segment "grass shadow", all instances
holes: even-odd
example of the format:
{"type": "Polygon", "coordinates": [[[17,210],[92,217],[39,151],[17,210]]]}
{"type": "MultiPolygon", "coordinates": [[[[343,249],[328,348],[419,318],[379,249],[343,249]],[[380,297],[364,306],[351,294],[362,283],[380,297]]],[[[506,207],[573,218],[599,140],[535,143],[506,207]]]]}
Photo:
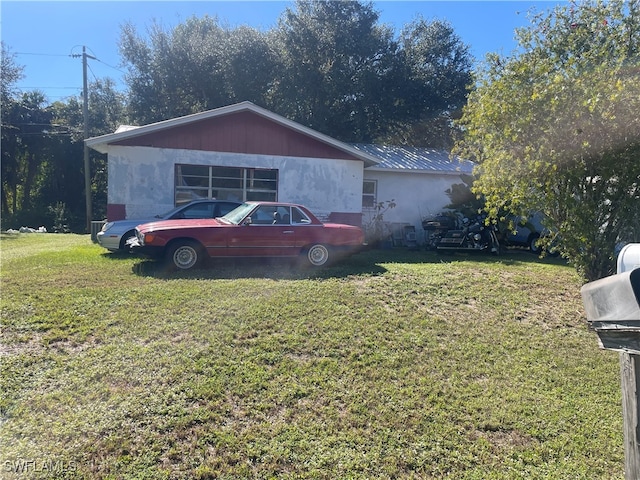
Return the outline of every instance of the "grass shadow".
{"type": "MultiPolygon", "coordinates": [[[[285,259],[214,259],[206,263],[203,267],[187,271],[171,271],[163,261],[143,259],[133,265],[132,270],[135,275],[166,279],[219,279],[264,278],[278,279],[343,278],[353,275],[381,275],[386,272],[385,263],[402,263],[413,264],[436,263],[451,263],[465,261],[470,261],[486,264],[519,265],[531,263],[561,265],[566,265],[566,260],[556,257],[541,258],[527,251],[521,250],[508,250],[499,255],[468,253],[457,253],[444,254],[431,251],[399,248],[391,249],[371,249],[339,261],[329,267],[319,268],[301,266],[297,260],[285,259]]],[[[132,257],[127,253],[106,253],[107,258],[115,260],[132,257]]]]}
{"type": "Polygon", "coordinates": [[[564,266],[568,265],[566,259],[558,256],[553,256],[547,255],[543,257],[526,250],[520,249],[507,249],[496,255],[485,253],[476,253],[456,252],[448,255],[436,254],[441,260],[439,261],[447,263],[455,261],[473,261],[484,264],[500,264],[513,266],[529,264],[544,264],[564,266]]]}
{"type": "Polygon", "coordinates": [[[135,258],[141,258],[128,251],[112,251],[106,250],[100,253],[101,257],[109,260],[119,260],[135,258]]]}
{"type": "Polygon", "coordinates": [[[377,263],[406,263],[410,264],[429,263],[448,263],[464,261],[471,261],[486,264],[520,265],[533,263],[540,264],[565,265],[567,264],[566,260],[560,257],[555,257],[547,256],[542,258],[524,249],[508,249],[504,250],[498,255],[486,253],[462,252],[451,252],[445,253],[422,249],[393,248],[388,249],[371,250],[361,255],[367,255],[372,257],[370,261],[377,263]]]}
{"type": "Polygon", "coordinates": [[[143,259],[132,266],[132,270],[135,275],[166,279],[244,279],[248,278],[263,279],[292,280],[304,279],[343,278],[353,275],[380,275],[386,272],[385,268],[371,262],[364,258],[356,259],[355,256],[324,268],[317,268],[301,266],[297,260],[283,259],[216,259],[208,261],[203,267],[187,271],[173,271],[163,262],[143,259]]]}

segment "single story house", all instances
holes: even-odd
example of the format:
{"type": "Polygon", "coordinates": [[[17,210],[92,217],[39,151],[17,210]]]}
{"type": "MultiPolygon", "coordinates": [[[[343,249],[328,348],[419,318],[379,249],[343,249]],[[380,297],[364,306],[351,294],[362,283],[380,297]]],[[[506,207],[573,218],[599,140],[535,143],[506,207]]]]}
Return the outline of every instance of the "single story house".
{"type": "Polygon", "coordinates": [[[450,202],[445,192],[453,183],[461,183],[460,175],[472,173],[473,163],[452,158],[447,153],[427,149],[351,144],[341,142],[248,102],[243,102],[221,108],[138,127],[122,126],[114,133],[85,140],[87,146],[108,156],[107,220],[113,220],[151,216],[168,210],[181,203],[200,198],[212,198],[242,201],[253,200],[268,200],[300,203],[310,208],[319,218],[365,226],[373,217],[377,203],[392,201],[397,205],[383,214],[388,226],[414,225],[419,238],[422,234],[421,219],[440,210],[450,202]]]}

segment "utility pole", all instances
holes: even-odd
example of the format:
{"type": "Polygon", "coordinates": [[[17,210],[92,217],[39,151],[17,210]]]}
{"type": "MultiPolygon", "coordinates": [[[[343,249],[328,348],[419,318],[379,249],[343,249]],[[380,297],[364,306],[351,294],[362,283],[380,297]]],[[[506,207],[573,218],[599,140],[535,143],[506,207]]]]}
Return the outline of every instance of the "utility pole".
{"type": "MultiPolygon", "coordinates": [[[[84,162],[85,186],[86,208],[86,224],[87,232],[91,233],[92,209],[91,180],[90,168],[89,150],[85,143],[84,145],[84,162]]],[[[95,59],[95,57],[91,56],[86,53],[86,47],[83,45],[83,131],[83,136],[85,140],[88,138],[89,131],[88,124],[88,92],[87,69],[87,58],[95,59]]]]}
{"type": "MultiPolygon", "coordinates": [[[[86,212],[86,226],[87,232],[91,233],[92,206],[91,191],[91,181],[89,153],[88,147],[84,143],[84,165],[86,212]]],[[[87,69],[87,60],[88,58],[96,60],[96,58],[86,53],[86,47],[83,46],[82,54],[83,76],[83,139],[87,140],[89,132],[88,111],[88,92],[87,69]]],[[[73,57],[77,57],[80,55],[70,55],[73,57]]]]}

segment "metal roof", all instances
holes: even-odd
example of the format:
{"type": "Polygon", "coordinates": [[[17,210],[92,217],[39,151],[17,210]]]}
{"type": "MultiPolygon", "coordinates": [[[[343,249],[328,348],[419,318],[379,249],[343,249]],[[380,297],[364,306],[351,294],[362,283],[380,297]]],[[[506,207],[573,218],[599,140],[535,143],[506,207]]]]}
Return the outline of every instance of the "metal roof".
{"type": "Polygon", "coordinates": [[[379,159],[379,163],[368,170],[390,170],[408,172],[426,172],[450,174],[471,174],[475,165],[470,161],[451,156],[449,152],[427,148],[377,145],[367,144],[351,144],[356,149],[379,159]]]}

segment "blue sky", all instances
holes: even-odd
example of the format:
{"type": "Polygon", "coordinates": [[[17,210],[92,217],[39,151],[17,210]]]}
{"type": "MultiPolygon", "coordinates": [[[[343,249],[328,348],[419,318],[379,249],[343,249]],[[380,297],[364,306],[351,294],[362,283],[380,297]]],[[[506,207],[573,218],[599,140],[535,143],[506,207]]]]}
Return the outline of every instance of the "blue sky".
{"type": "MultiPolygon", "coordinates": [[[[25,77],[18,85],[23,91],[42,90],[51,102],[82,93],[82,63],[80,58],[72,58],[71,54],[81,54],[83,44],[96,60],[89,60],[89,79],[111,77],[123,89],[121,61],[118,48],[121,24],[132,22],[142,35],[154,19],[169,29],[192,16],[210,15],[231,26],[246,25],[264,29],[274,26],[282,13],[293,2],[281,1],[71,1],[60,2],[56,1],[2,0],[0,4],[0,35],[3,42],[16,56],[16,63],[23,66],[25,77]]],[[[388,1],[374,1],[374,8],[380,12],[380,22],[389,25],[398,33],[402,27],[420,15],[428,20],[437,19],[448,21],[458,36],[469,46],[475,58],[481,60],[489,51],[507,55],[515,48],[514,33],[515,28],[528,25],[527,13],[532,8],[539,12],[551,9],[563,1],[491,1],[487,0],[467,1],[388,1]]]]}

